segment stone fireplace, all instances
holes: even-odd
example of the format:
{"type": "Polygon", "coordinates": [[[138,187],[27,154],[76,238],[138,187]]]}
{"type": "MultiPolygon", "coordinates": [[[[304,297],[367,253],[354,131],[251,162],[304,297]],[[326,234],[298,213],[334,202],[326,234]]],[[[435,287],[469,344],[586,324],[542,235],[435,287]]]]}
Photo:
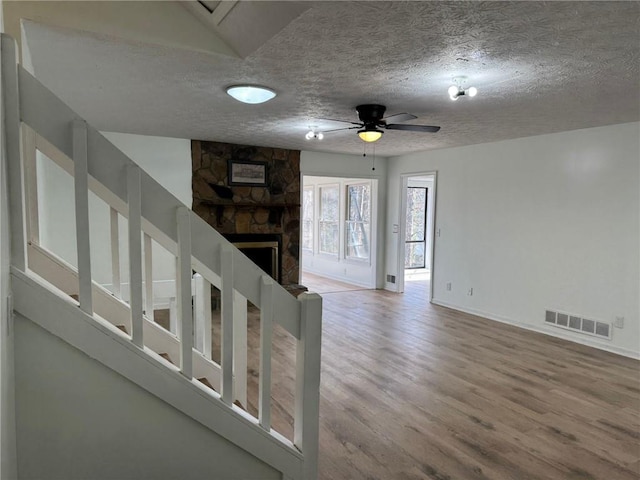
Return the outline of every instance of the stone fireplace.
{"type": "Polygon", "coordinates": [[[282,234],[255,234],[251,233],[249,234],[226,234],[225,237],[263,270],[271,275],[279,283],[282,276],[282,270],[281,266],[282,262],[282,234]]]}
{"type": "Polygon", "coordinates": [[[299,281],[300,186],[300,151],[193,140],[192,145],[192,169],[193,211],[222,234],[282,285],[297,285],[299,281]],[[233,161],[265,166],[265,182],[259,185],[235,185],[230,177],[229,170],[233,161]]]}

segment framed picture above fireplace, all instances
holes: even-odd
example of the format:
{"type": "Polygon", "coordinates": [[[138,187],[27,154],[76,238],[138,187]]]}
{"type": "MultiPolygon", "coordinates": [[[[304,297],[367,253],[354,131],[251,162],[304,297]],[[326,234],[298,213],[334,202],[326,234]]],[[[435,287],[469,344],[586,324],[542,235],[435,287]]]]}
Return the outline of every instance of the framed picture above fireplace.
{"type": "Polygon", "coordinates": [[[253,186],[267,186],[267,162],[236,160],[230,159],[228,163],[228,185],[253,186]]]}

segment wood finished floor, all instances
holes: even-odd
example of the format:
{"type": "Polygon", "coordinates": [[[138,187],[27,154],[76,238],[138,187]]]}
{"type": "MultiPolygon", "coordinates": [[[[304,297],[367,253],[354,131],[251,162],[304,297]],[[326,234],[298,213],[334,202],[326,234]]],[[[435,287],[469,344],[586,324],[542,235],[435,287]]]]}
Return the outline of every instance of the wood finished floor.
{"type": "MultiPolygon", "coordinates": [[[[319,479],[324,480],[425,480],[523,480],[530,479],[623,480],[640,479],[640,362],[429,304],[427,300],[428,283],[408,281],[405,295],[373,290],[344,291],[322,295],[324,304],[321,390],[319,479]]],[[[273,379],[273,428],[292,438],[294,341],[280,327],[274,336],[273,379]]],[[[255,414],[257,401],[259,322],[257,310],[249,309],[249,411],[255,414]]],[[[219,323],[214,321],[214,339],[218,339],[219,323]]],[[[214,356],[219,355],[219,345],[215,343],[214,356]]]]}

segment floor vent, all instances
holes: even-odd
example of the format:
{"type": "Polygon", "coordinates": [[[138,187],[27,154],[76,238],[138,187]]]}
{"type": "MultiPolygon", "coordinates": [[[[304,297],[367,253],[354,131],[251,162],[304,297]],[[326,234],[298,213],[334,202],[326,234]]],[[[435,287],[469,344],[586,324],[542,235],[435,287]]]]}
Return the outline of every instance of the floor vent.
{"type": "Polygon", "coordinates": [[[545,312],[545,323],[569,330],[578,332],[603,338],[611,339],[611,324],[584,318],[576,315],[547,310],[545,312]]]}

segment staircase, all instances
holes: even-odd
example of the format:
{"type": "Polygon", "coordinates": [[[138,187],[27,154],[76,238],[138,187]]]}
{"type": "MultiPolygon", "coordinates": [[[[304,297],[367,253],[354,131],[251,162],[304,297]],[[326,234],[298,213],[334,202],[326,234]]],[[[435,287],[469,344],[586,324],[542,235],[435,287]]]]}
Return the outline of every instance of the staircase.
{"type": "MultiPolygon", "coordinates": [[[[317,295],[304,293],[296,299],[128,158],[17,63],[15,42],[3,33],[1,40],[4,157],[7,161],[11,250],[11,292],[16,329],[16,372],[36,377],[43,373],[30,359],[30,338],[63,357],[74,358],[95,375],[129,392],[118,378],[134,384],[140,402],[149,402],[149,411],[169,407],[181,432],[193,431],[217,447],[220,468],[178,474],[182,478],[268,478],[314,480],[317,476],[321,323],[321,298],[317,295]],[[62,260],[39,244],[34,218],[37,207],[35,168],[29,159],[36,146],[48,149],[47,156],[73,176],[76,223],[77,267],[62,260]],[[271,428],[271,355],[274,323],[282,326],[296,341],[294,436],[290,440],[271,428]],[[112,281],[110,285],[98,284],[92,275],[88,196],[90,190],[110,207],[112,281]],[[155,322],[150,249],[153,240],[176,257],[176,295],[169,330],[155,322]],[[259,383],[258,416],[254,417],[241,408],[246,402],[247,301],[260,308],[259,383]],[[221,348],[220,363],[211,358],[210,286],[221,290],[221,348]],[[121,291],[118,218],[124,217],[128,225],[128,292],[121,291]]],[[[108,468],[82,460],[43,465],[41,469],[77,479],[91,472],[92,478],[108,478],[108,474],[136,478],[176,478],[169,471],[177,465],[162,456],[137,455],[135,470],[120,470],[110,462],[108,468]]],[[[102,443],[100,430],[88,442],[102,443]]],[[[106,459],[115,455],[116,446],[102,454],[106,459]]],[[[18,441],[17,455],[20,466],[21,445],[18,441]]],[[[100,402],[87,408],[98,409],[100,402]]]]}

